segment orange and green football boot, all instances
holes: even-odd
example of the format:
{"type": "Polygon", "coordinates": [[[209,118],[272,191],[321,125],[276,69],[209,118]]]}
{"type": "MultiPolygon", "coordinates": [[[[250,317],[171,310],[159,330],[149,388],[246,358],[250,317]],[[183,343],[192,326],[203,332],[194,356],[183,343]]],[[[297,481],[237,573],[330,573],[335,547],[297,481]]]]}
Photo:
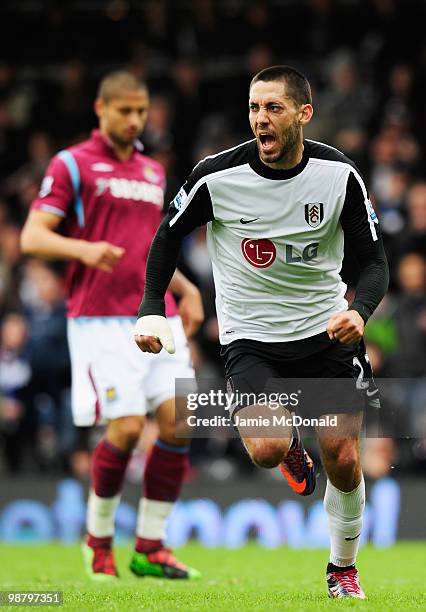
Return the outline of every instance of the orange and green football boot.
{"type": "Polygon", "coordinates": [[[173,579],[193,579],[200,578],[201,574],[196,570],[186,566],[177,560],[172,553],[170,549],[163,547],[148,553],[139,553],[134,550],[130,565],[130,570],[136,575],[140,577],[146,576],[150,576],[173,579]]]}
{"type": "Polygon", "coordinates": [[[285,458],[279,466],[282,473],[293,491],[302,496],[307,496],[313,493],[315,489],[316,483],[314,463],[304,448],[298,429],[293,426],[293,440],[292,445],[285,458]]]}

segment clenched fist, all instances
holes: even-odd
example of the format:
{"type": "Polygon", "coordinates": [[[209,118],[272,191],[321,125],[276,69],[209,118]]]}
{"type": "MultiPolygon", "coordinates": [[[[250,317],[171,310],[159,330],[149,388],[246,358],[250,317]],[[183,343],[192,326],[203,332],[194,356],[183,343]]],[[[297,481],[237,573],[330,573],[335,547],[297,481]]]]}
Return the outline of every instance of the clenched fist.
{"type": "Polygon", "coordinates": [[[115,265],[126,251],[122,247],[116,246],[105,241],[101,241],[99,242],[85,242],[80,251],[80,261],[87,266],[96,268],[111,273],[115,265]]]}
{"type": "Polygon", "coordinates": [[[354,310],[350,310],[332,315],[329,320],[327,326],[327,332],[330,339],[336,339],[345,344],[351,344],[360,340],[363,335],[365,326],[364,321],[358,312],[354,310]]]}
{"type": "Polygon", "coordinates": [[[155,315],[147,315],[139,318],[136,323],[134,333],[134,338],[136,343],[143,352],[159,353],[163,347],[168,353],[173,354],[175,351],[175,345],[172,331],[166,317],[155,315]]]}

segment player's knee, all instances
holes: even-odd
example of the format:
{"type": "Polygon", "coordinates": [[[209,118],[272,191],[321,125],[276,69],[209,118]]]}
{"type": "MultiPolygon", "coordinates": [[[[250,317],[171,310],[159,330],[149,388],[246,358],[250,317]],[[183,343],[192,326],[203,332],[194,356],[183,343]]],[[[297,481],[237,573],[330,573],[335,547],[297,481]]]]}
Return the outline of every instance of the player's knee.
{"type": "Polygon", "coordinates": [[[175,423],[171,421],[165,420],[159,423],[159,437],[164,441],[171,444],[175,443],[176,438],[175,433],[176,435],[176,431],[175,423]]]}
{"type": "Polygon", "coordinates": [[[180,411],[176,409],[174,401],[170,400],[166,400],[157,410],[156,416],[159,429],[159,437],[162,441],[175,446],[186,446],[190,443],[191,433],[191,429],[184,415],[187,416],[187,411],[180,411]]]}
{"type": "Polygon", "coordinates": [[[354,470],[359,462],[359,453],[357,441],[350,439],[342,441],[336,440],[331,442],[328,447],[326,453],[328,462],[332,463],[340,471],[350,472],[354,470]]]}
{"type": "Polygon", "coordinates": [[[190,442],[190,432],[186,429],[179,430],[177,433],[174,423],[170,427],[166,428],[160,429],[159,434],[159,438],[164,442],[173,446],[189,446],[190,442]]]}
{"type": "Polygon", "coordinates": [[[120,420],[119,426],[118,424],[120,436],[127,442],[128,447],[134,447],[137,443],[140,437],[142,430],[143,425],[143,421],[138,417],[125,417],[120,420]]]}
{"type": "Polygon", "coordinates": [[[250,451],[250,455],[253,461],[257,466],[270,469],[276,467],[283,459],[285,454],[286,448],[280,441],[276,442],[263,440],[259,440],[259,442],[252,447],[250,451]]]}
{"type": "Polygon", "coordinates": [[[359,462],[359,458],[357,450],[353,447],[346,447],[341,450],[338,460],[338,464],[342,471],[348,472],[352,473],[355,469],[359,462]]]}

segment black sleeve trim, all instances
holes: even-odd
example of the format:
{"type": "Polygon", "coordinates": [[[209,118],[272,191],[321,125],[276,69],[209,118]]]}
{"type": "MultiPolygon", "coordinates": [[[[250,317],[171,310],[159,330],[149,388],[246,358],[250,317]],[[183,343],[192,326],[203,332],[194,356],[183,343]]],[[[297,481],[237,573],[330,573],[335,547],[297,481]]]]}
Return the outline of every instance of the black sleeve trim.
{"type": "Polygon", "coordinates": [[[350,237],[351,240],[366,239],[374,240],[372,232],[372,228],[374,229],[378,240],[381,234],[379,224],[375,222],[376,218],[374,210],[368,200],[369,210],[367,208],[366,200],[360,184],[352,171],[349,174],[347,182],[345,200],[340,217],[340,221],[345,234],[345,238],[350,237]]]}
{"type": "Polygon", "coordinates": [[[165,302],[164,297],[176,267],[182,242],[185,236],[190,233],[196,228],[205,224],[213,219],[213,210],[209,191],[207,186],[204,182],[199,188],[194,196],[176,221],[171,226],[170,224],[179,212],[178,206],[181,202],[177,195],[170,205],[168,215],[165,216],[157,231],[151,246],[147,262],[144,296],[138,312],[138,317],[155,314],[165,317],[165,302]]]}
{"type": "Polygon", "coordinates": [[[169,210],[169,223],[172,222],[172,227],[174,231],[180,234],[187,235],[197,227],[204,225],[214,219],[213,208],[209,190],[206,181],[197,189],[196,193],[188,204],[183,203],[183,211],[180,213],[180,205],[179,196],[183,191],[187,192],[188,187],[186,183],[174,200],[170,203],[169,210]]]}
{"type": "Polygon", "coordinates": [[[369,211],[366,207],[365,197],[360,184],[354,174],[350,172],[348,179],[345,200],[340,219],[346,240],[355,256],[360,267],[360,277],[356,289],[354,301],[349,308],[358,312],[366,323],[386,293],[389,281],[389,269],[378,223],[374,223],[375,215],[373,207],[369,211]],[[375,240],[372,233],[372,225],[377,236],[375,240]]]}

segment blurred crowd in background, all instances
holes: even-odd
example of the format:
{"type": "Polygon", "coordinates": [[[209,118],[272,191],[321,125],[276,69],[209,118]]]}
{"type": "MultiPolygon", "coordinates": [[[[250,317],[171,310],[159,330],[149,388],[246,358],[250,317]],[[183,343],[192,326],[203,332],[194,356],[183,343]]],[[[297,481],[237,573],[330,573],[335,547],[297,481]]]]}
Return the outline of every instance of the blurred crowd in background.
{"type": "MultiPolygon", "coordinates": [[[[0,17],[4,26],[0,46],[0,272],[0,472],[87,475],[91,448],[102,431],[73,428],[70,410],[70,368],[66,337],[63,263],[50,263],[22,257],[19,248],[19,234],[50,157],[62,148],[86,138],[96,123],[93,106],[98,80],[111,69],[128,68],[147,82],[152,96],[149,117],[142,139],[146,151],[166,166],[168,181],[166,203],[171,199],[197,160],[249,139],[247,92],[251,76],[265,67],[279,63],[291,64],[304,72],[312,84],[315,116],[305,135],[337,147],[355,161],[366,180],[380,220],[391,271],[390,290],[366,328],[369,353],[377,376],[416,378],[402,401],[408,419],[426,427],[426,116],[424,109],[426,78],[425,2],[412,0],[221,0],[112,0],[84,2],[23,2],[2,2],[0,17]]],[[[206,250],[204,228],[189,236],[182,252],[181,269],[202,289],[207,319],[191,345],[198,377],[222,377],[210,260],[206,250]]],[[[365,467],[369,475],[379,477],[394,469],[411,473],[426,468],[426,444],[423,438],[407,440],[368,439],[364,443],[365,467]]],[[[192,446],[194,476],[203,469],[219,479],[253,469],[239,441],[195,440],[192,446]]],[[[149,423],[129,475],[138,479],[145,452],[156,435],[154,422],[149,423]]],[[[348,252],[342,272],[351,292],[357,281],[357,266],[348,252]]]]}

